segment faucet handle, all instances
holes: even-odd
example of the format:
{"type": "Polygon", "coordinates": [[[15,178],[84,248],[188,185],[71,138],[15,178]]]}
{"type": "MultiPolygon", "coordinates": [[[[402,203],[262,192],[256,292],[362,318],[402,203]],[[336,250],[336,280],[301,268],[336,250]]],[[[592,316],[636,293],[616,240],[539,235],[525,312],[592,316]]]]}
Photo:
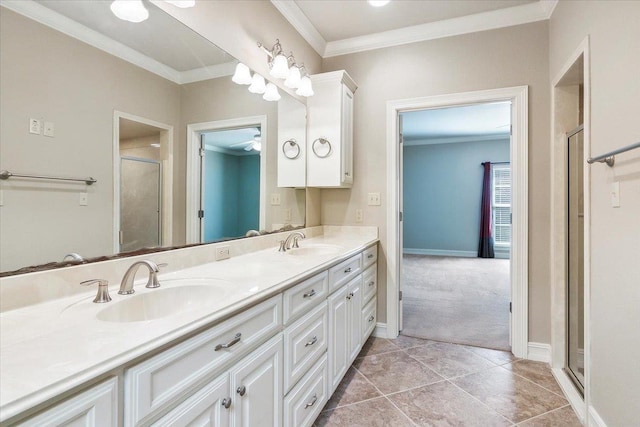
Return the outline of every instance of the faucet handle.
{"type": "Polygon", "coordinates": [[[293,239],[292,248],[299,248],[299,236],[294,236],[293,239]]]}
{"type": "Polygon", "coordinates": [[[157,273],[158,273],[160,268],[162,267],[166,267],[169,263],[164,263],[156,264],[154,263],[156,267],[156,269],[150,271],[149,278],[147,284],[144,286],[147,288],[156,288],[160,287],[160,284],[157,277],[157,273]]]}
{"type": "Polygon", "coordinates": [[[278,251],[281,252],[286,252],[286,240],[280,240],[279,243],[279,247],[278,251]]]}
{"type": "Polygon", "coordinates": [[[108,281],[103,279],[91,279],[81,282],[80,281],[80,285],[87,286],[98,283],[98,291],[96,296],[93,302],[96,303],[105,303],[111,301],[111,298],[108,291],[108,281]]]}

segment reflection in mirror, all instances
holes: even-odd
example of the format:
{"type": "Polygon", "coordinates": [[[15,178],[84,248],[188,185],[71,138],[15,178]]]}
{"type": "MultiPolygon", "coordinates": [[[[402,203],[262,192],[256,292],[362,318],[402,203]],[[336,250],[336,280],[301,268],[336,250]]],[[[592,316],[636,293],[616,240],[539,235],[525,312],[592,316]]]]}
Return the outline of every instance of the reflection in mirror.
{"type": "MultiPolygon", "coordinates": [[[[277,102],[268,102],[230,81],[237,61],[150,3],[145,3],[151,15],[147,21],[131,25],[114,17],[105,1],[40,0],[25,2],[5,2],[0,9],[0,170],[41,175],[93,177],[96,183],[11,178],[0,182],[3,204],[0,208],[0,273],[31,265],[62,261],[66,254],[77,253],[86,259],[147,247],[185,245],[244,235],[248,230],[225,231],[205,238],[201,235],[198,214],[200,208],[200,167],[191,154],[200,152],[200,130],[188,130],[194,125],[261,117],[265,120],[238,127],[251,128],[248,142],[260,131],[259,180],[256,185],[255,173],[237,176],[253,177],[253,184],[237,194],[238,204],[223,208],[239,217],[245,212],[239,200],[248,201],[250,192],[259,194],[259,214],[252,213],[251,229],[272,231],[284,226],[304,225],[304,190],[276,187],[277,130],[277,102]],[[37,22],[28,16],[39,16],[37,22]]],[[[255,209],[255,194],[250,197],[255,209]]],[[[214,210],[205,219],[213,219],[214,210]]]]}

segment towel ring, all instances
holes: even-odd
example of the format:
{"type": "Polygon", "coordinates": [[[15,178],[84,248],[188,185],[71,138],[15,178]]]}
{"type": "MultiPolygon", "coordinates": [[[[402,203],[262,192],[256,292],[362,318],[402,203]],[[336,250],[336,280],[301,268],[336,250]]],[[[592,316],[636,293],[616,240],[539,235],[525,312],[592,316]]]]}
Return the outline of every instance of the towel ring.
{"type": "Polygon", "coordinates": [[[298,158],[300,154],[301,150],[299,145],[296,140],[292,138],[284,142],[282,146],[282,151],[285,157],[292,160],[298,158]]]}
{"type": "Polygon", "coordinates": [[[325,158],[329,156],[332,152],[332,148],[331,143],[326,139],[321,137],[314,140],[312,146],[312,150],[318,158],[325,158]]]}

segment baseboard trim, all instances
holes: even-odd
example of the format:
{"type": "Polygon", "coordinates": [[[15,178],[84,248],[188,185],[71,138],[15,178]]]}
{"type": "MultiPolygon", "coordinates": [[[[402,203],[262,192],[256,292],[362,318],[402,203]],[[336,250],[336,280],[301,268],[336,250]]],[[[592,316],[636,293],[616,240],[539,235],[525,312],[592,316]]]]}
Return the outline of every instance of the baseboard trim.
{"type": "Polygon", "coordinates": [[[589,406],[588,414],[589,420],[588,426],[603,427],[607,427],[607,425],[604,421],[599,415],[593,406],[589,406]]]}
{"type": "Polygon", "coordinates": [[[378,322],[372,334],[372,336],[382,338],[388,338],[387,335],[387,324],[378,322]]]}
{"type": "Polygon", "coordinates": [[[580,422],[584,425],[586,425],[586,406],[582,395],[578,391],[565,371],[560,368],[552,368],[552,373],[570,404],[580,422]]]}
{"type": "Polygon", "coordinates": [[[477,251],[468,251],[446,250],[430,249],[408,248],[403,248],[403,254],[422,255],[445,256],[458,257],[462,257],[477,258],[477,251]]]}
{"type": "Polygon", "coordinates": [[[551,360],[551,347],[549,344],[543,343],[529,342],[528,345],[527,357],[526,358],[530,360],[548,363],[550,364],[551,360]]]}

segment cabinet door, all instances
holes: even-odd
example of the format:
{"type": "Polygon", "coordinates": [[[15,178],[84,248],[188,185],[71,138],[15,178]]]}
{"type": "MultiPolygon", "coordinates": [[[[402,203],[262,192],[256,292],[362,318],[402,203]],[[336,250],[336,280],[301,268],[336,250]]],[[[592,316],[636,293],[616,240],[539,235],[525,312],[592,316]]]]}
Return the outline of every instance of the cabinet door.
{"type": "Polygon", "coordinates": [[[345,286],[332,294],[328,301],[329,313],[329,341],[330,345],[328,349],[329,363],[329,385],[330,389],[328,394],[331,395],[338,385],[345,374],[349,366],[349,350],[350,346],[348,322],[349,318],[349,309],[350,305],[347,296],[349,292],[349,287],[345,286]]]}
{"type": "Polygon", "coordinates": [[[345,186],[350,186],[353,182],[353,94],[345,84],[342,87],[341,126],[341,184],[345,186]]]}
{"type": "Polygon", "coordinates": [[[226,373],[208,384],[160,420],[153,424],[154,427],[177,427],[196,426],[225,427],[229,426],[230,418],[230,407],[234,397],[230,395],[229,373],[226,373]]]}
{"type": "Polygon", "coordinates": [[[284,96],[278,103],[278,120],[277,159],[278,163],[277,172],[278,187],[306,187],[306,106],[293,98],[284,96]]]}
{"type": "Polygon", "coordinates": [[[231,371],[231,389],[233,397],[231,425],[235,427],[265,427],[280,426],[282,422],[282,381],[283,373],[282,369],[283,363],[282,359],[283,349],[282,336],[279,334],[234,366],[231,371]]]}
{"type": "Polygon", "coordinates": [[[349,349],[349,357],[348,362],[349,366],[353,362],[360,351],[361,347],[362,321],[362,316],[361,312],[362,306],[362,276],[360,275],[349,284],[348,303],[348,308],[349,312],[348,321],[349,349]]]}

